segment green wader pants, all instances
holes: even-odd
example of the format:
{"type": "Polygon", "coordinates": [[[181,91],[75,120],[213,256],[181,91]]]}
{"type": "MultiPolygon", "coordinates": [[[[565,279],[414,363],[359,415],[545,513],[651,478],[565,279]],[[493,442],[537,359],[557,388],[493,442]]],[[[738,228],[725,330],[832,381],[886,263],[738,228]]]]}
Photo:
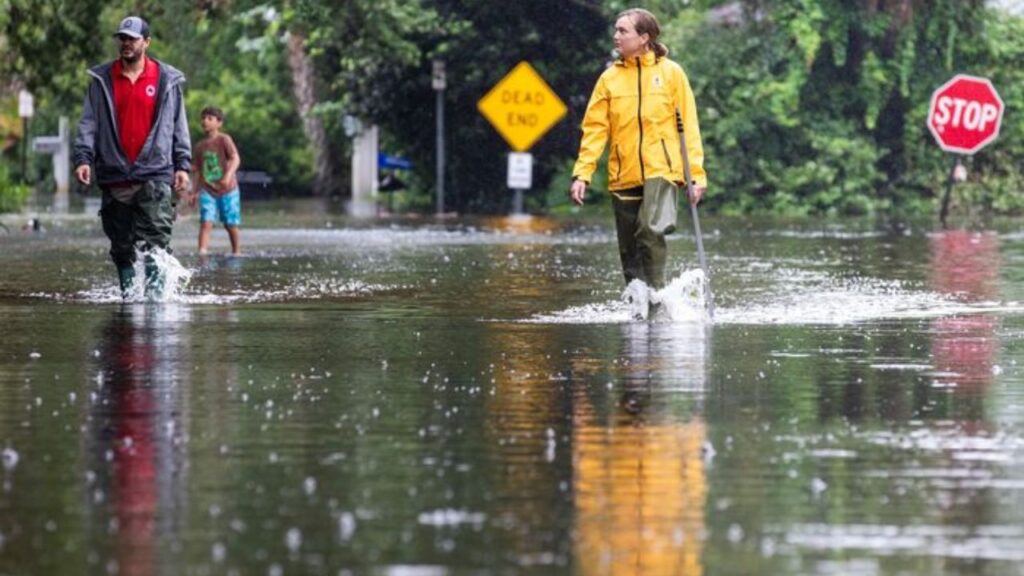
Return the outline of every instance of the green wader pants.
{"type": "MultiPolygon", "coordinates": [[[[103,229],[111,243],[110,255],[118,271],[118,276],[123,297],[130,297],[134,284],[134,266],[137,246],[147,253],[155,247],[171,252],[170,245],[173,223],[176,215],[171,187],[168,183],[151,181],[142,184],[127,202],[117,199],[111,190],[104,188],[100,213],[103,229]]],[[[156,263],[152,256],[146,255],[146,293],[162,292],[164,280],[156,263]]],[[[124,197],[123,191],[119,196],[124,197]]]]}
{"type": "Polygon", "coordinates": [[[664,233],[655,232],[641,222],[641,206],[644,200],[644,187],[639,187],[612,192],[612,197],[616,226],[619,251],[626,284],[638,278],[654,289],[662,289],[665,285],[665,270],[667,258],[667,245],[664,233]]]}

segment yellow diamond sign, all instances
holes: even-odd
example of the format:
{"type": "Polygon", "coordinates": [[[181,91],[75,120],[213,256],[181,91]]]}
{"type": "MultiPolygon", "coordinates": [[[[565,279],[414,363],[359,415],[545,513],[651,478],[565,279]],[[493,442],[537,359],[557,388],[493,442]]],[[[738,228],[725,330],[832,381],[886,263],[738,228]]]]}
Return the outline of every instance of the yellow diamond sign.
{"type": "Polygon", "coordinates": [[[482,98],[478,102],[478,109],[517,153],[527,151],[531,146],[564,116],[567,110],[564,104],[555,93],[528,62],[522,61],[482,98]]]}

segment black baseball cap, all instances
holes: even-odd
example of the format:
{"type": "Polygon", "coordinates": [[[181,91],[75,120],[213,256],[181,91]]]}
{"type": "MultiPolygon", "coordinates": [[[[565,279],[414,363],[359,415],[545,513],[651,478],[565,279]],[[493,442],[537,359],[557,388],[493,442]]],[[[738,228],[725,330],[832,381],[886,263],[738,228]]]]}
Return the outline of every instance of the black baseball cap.
{"type": "Polygon", "coordinates": [[[128,16],[122,20],[117,31],[114,36],[126,35],[135,38],[150,38],[149,24],[139,16],[128,16]]]}

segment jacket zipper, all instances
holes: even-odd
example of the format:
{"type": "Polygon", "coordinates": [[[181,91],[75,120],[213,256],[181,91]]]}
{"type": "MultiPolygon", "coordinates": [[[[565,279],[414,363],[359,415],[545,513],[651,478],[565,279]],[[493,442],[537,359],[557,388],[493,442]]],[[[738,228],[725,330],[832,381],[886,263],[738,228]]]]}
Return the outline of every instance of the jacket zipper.
{"type": "MultiPolygon", "coordinates": [[[[101,76],[97,74],[90,69],[86,72],[99,81],[108,107],[110,121],[113,127],[115,139],[115,145],[121,153],[126,158],[125,154],[121,146],[121,141],[119,131],[119,127],[116,121],[116,109],[113,103],[113,99],[108,86],[101,76]]],[[[159,90],[160,97],[154,110],[154,125],[159,122],[159,116],[161,109],[168,99],[168,95],[180,82],[179,78],[169,82],[165,75],[161,70],[160,84],[163,84],[163,90],[159,90]]],[[[148,144],[154,133],[151,126],[151,130],[144,144],[143,149],[145,149],[145,144],[148,144]]],[[[122,162],[122,166],[127,170],[129,165],[122,162]]]]}
{"type": "MultiPolygon", "coordinates": [[[[122,157],[126,158],[125,154],[121,146],[121,142],[119,132],[119,128],[116,119],[116,110],[113,103],[113,99],[107,84],[103,78],[90,69],[86,72],[98,80],[106,101],[108,112],[108,118],[113,129],[115,144],[116,149],[121,152],[122,157]]],[[[122,166],[127,169],[127,163],[122,163],[122,166]]]]}
{"type": "Polygon", "coordinates": [[[661,143],[667,163],[668,163],[668,168],[671,172],[672,168],[672,163],[667,147],[665,140],[662,137],[661,143]]]}
{"type": "Polygon", "coordinates": [[[619,181],[621,174],[622,162],[618,144],[616,144],[614,148],[615,150],[615,154],[617,163],[617,167],[615,180],[619,181]]]}
{"type": "Polygon", "coordinates": [[[642,107],[642,64],[641,57],[636,57],[638,73],[638,113],[639,135],[639,144],[638,151],[641,174],[641,181],[645,181],[645,168],[642,154],[643,140],[642,107]]]}

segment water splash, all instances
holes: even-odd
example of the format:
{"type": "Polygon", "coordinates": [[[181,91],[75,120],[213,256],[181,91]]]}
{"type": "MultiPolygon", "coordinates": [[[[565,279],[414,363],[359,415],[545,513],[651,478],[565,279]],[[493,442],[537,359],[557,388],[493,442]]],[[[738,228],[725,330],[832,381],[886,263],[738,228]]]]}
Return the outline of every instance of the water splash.
{"type": "MultiPolygon", "coordinates": [[[[211,287],[194,286],[186,282],[179,284],[174,294],[167,292],[159,302],[182,304],[231,304],[308,301],[373,295],[377,293],[410,288],[405,285],[386,285],[365,283],[361,281],[332,278],[303,277],[278,287],[253,288],[249,287],[213,291],[211,287]]],[[[105,303],[121,303],[122,299],[118,287],[104,277],[99,286],[69,294],[39,292],[30,294],[29,297],[68,302],[105,303]]],[[[140,285],[128,301],[140,303],[147,301],[140,285]]]]}
{"type": "Polygon", "coordinates": [[[130,303],[152,302],[169,303],[183,303],[187,301],[186,291],[195,271],[184,266],[175,256],[163,249],[155,248],[142,253],[143,257],[138,259],[134,265],[135,280],[126,298],[123,298],[115,278],[105,277],[101,285],[77,293],[69,298],[63,294],[34,293],[29,296],[61,300],[79,300],[97,303],[125,302],[130,303]],[[155,265],[158,277],[163,278],[158,287],[147,289],[146,271],[147,261],[155,265]]]}
{"type": "Polygon", "coordinates": [[[622,323],[647,320],[660,323],[711,323],[707,308],[707,281],[703,272],[698,269],[684,271],[664,288],[657,290],[652,289],[640,280],[632,280],[618,301],[583,305],[552,313],[536,315],[523,321],[527,323],[554,323],[579,324],[622,323]]]}
{"type": "Polygon", "coordinates": [[[752,293],[743,299],[743,306],[716,309],[716,322],[723,324],[744,324],[841,325],[889,319],[920,319],[967,314],[990,313],[1019,313],[1024,311],[1024,306],[1017,302],[986,301],[982,302],[962,302],[952,295],[921,289],[909,282],[857,276],[853,277],[839,277],[807,271],[786,270],[784,274],[778,274],[778,281],[760,293],[752,293]]]}
{"type": "MultiPolygon", "coordinates": [[[[193,271],[183,266],[179,260],[166,250],[159,248],[154,248],[145,253],[147,257],[142,260],[148,260],[154,263],[162,280],[162,287],[158,290],[150,290],[148,294],[143,293],[143,298],[148,301],[161,302],[181,302],[184,292],[192,278],[193,271]]],[[[142,283],[136,282],[136,290],[142,283]]]]}
{"type": "Polygon", "coordinates": [[[651,302],[662,307],[656,320],[674,322],[711,322],[708,310],[708,286],[707,279],[703,271],[699,269],[685,271],[669,283],[665,288],[651,292],[651,302]]]}

